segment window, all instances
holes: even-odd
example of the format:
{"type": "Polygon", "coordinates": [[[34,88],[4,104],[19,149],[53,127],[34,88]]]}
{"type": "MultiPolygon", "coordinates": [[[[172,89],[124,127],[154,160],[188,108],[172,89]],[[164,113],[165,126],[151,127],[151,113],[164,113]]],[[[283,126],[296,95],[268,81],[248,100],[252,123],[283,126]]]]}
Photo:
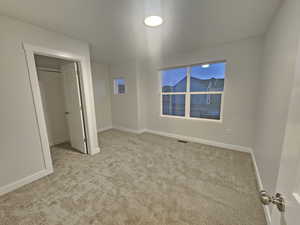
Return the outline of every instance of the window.
{"type": "Polygon", "coordinates": [[[218,62],[216,63],[204,64],[161,70],[161,105],[162,109],[161,112],[162,116],[167,116],[194,119],[200,119],[221,120],[222,109],[221,109],[226,66],[226,62],[218,62]]]}
{"type": "Polygon", "coordinates": [[[118,79],[114,79],[114,94],[116,95],[125,94],[126,92],[126,86],[125,79],[121,78],[116,78],[118,79]]]}

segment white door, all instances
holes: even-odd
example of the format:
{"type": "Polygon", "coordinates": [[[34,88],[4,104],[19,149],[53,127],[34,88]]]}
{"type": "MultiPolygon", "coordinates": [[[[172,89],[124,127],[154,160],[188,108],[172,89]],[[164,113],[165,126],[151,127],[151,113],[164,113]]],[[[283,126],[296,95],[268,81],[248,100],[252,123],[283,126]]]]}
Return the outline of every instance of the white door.
{"type": "Polygon", "coordinates": [[[76,63],[73,62],[62,65],[62,68],[61,68],[63,76],[66,108],[66,114],[68,125],[71,145],[73,148],[83,153],[87,153],[85,134],[84,124],[82,112],[81,96],[80,92],[78,72],[76,63]]]}
{"type": "Polygon", "coordinates": [[[285,212],[280,213],[274,206],[271,217],[272,225],[300,225],[300,56],[298,59],[292,92],[289,105],[289,109],[287,122],[285,130],[285,135],[283,147],[283,151],[281,157],[279,173],[277,181],[276,192],[281,193],[285,200],[286,207],[285,212]]]}

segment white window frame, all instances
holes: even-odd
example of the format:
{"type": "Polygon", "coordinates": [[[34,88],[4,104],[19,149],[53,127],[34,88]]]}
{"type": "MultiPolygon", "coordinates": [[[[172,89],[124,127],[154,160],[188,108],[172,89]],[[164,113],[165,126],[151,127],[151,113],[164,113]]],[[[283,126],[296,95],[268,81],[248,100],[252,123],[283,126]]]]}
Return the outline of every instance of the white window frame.
{"type": "MultiPolygon", "coordinates": [[[[226,72],[225,70],[224,79],[224,84],[223,91],[219,91],[197,92],[191,92],[190,89],[190,80],[191,76],[190,75],[191,67],[199,65],[211,64],[222,63],[227,63],[226,60],[219,60],[221,61],[217,61],[201,63],[196,64],[171,67],[159,69],[159,77],[160,99],[160,117],[165,118],[185,119],[189,120],[193,120],[204,121],[222,123],[223,121],[223,114],[224,98],[225,88],[226,72]],[[212,119],[202,118],[190,117],[190,105],[191,95],[193,95],[194,94],[200,95],[215,94],[220,94],[221,96],[220,115],[220,119],[212,119]],[[187,68],[187,83],[186,92],[162,92],[162,71],[165,70],[170,69],[174,69],[177,68],[187,68]],[[163,108],[162,103],[163,95],[180,95],[184,94],[185,96],[185,116],[164,115],[163,112],[163,108]]],[[[227,65],[225,69],[227,70],[227,65]]]]}

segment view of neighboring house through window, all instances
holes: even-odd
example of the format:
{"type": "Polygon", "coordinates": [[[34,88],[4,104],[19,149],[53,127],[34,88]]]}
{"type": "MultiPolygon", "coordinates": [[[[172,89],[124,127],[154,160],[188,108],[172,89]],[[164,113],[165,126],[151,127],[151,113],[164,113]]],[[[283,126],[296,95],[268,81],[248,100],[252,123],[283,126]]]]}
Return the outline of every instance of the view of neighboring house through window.
{"type": "Polygon", "coordinates": [[[204,64],[168,69],[161,71],[161,96],[162,116],[175,116],[185,118],[197,118],[217,120],[221,120],[221,111],[222,97],[224,89],[224,83],[226,66],[226,62],[217,62],[219,63],[204,64]]]}
{"type": "Polygon", "coordinates": [[[125,80],[122,78],[117,78],[119,79],[114,79],[114,94],[116,95],[121,94],[125,94],[126,88],[125,80]]]}
{"type": "Polygon", "coordinates": [[[163,107],[163,115],[184,116],[185,116],[185,93],[187,89],[187,68],[177,68],[175,69],[171,69],[163,71],[162,80],[162,92],[166,93],[162,95],[163,107]]]}

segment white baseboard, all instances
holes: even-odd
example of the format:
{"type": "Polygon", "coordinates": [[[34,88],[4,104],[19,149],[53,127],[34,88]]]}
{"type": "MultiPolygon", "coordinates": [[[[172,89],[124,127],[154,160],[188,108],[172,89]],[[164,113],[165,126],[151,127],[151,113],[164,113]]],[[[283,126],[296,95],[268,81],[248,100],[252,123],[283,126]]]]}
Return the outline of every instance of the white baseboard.
{"type": "Polygon", "coordinates": [[[118,126],[114,126],[111,128],[123,131],[132,133],[136,134],[140,134],[146,131],[147,130],[142,129],[144,130],[138,130],[124,127],[118,126]]]}
{"type": "Polygon", "coordinates": [[[147,129],[142,129],[136,132],[140,133],[138,134],[141,134],[147,132],[147,129]]]}
{"type": "Polygon", "coordinates": [[[252,150],[251,148],[237,145],[228,144],[220,142],[203,139],[194,137],[186,136],[170,133],[152,130],[146,129],[145,132],[147,132],[159,135],[173,138],[198,143],[213,146],[228,149],[233,150],[250,153],[252,152],[252,150]]]}
{"type": "Polygon", "coordinates": [[[250,153],[252,152],[252,149],[248,147],[236,145],[228,144],[220,142],[203,139],[194,137],[187,136],[164,132],[147,129],[144,129],[138,130],[122,127],[117,126],[113,126],[113,129],[121,130],[122,131],[129,132],[137,134],[141,134],[145,132],[151,133],[159,135],[188,141],[203,144],[218,147],[233,150],[250,153]]]}
{"type": "Polygon", "coordinates": [[[63,139],[65,140],[57,141],[49,143],[50,147],[60,144],[66,143],[71,141],[68,139],[63,139]]]}
{"type": "Polygon", "coordinates": [[[102,132],[112,129],[112,126],[106,126],[108,127],[100,128],[96,131],[101,132],[102,132]]]}
{"type": "Polygon", "coordinates": [[[23,186],[41,178],[50,174],[54,172],[53,171],[52,169],[45,169],[47,170],[43,170],[31,175],[21,179],[15,182],[9,184],[2,187],[0,187],[0,196],[17,189],[23,186]]]}
{"type": "MultiPolygon", "coordinates": [[[[251,151],[251,155],[255,171],[256,176],[258,183],[259,190],[264,190],[263,184],[259,171],[256,160],[255,156],[253,151],[251,151]]],[[[263,205],[263,207],[265,215],[267,222],[268,225],[271,225],[271,217],[270,210],[268,206],[263,205]]]]}

